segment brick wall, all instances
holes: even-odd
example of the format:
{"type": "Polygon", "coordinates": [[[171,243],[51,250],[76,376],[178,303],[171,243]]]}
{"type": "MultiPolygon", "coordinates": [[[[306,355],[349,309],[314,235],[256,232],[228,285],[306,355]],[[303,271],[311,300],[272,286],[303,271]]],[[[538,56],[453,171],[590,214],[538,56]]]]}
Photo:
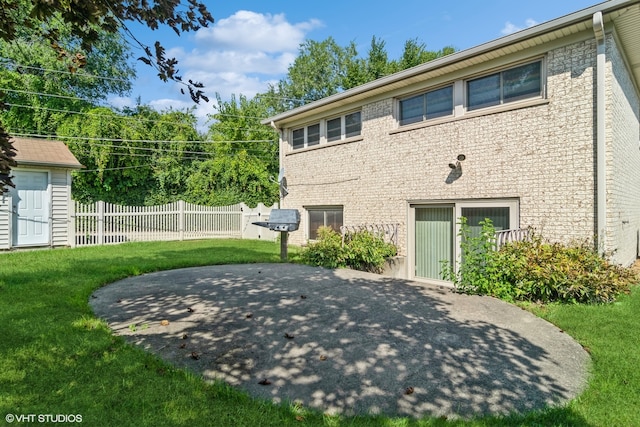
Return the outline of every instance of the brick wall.
{"type": "MultiPolygon", "coordinates": [[[[301,209],[305,206],[320,205],[344,205],[344,224],[393,222],[400,223],[400,254],[407,254],[407,244],[409,201],[451,200],[493,198],[520,198],[520,227],[533,226],[547,236],[566,241],[573,239],[592,239],[595,233],[594,110],[594,82],[595,44],[591,39],[550,51],[546,58],[547,88],[548,103],[498,113],[457,120],[403,132],[390,132],[398,127],[393,115],[394,100],[389,98],[363,105],[362,140],[295,153],[285,142],[284,162],[290,193],[284,201],[284,207],[301,209]],[[460,176],[453,175],[448,165],[460,152],[466,155],[460,176]]],[[[306,218],[303,211],[300,231],[292,233],[290,242],[299,244],[305,242],[306,218]]]]}
{"type": "Polygon", "coordinates": [[[620,52],[617,48],[612,37],[607,39],[607,63],[606,86],[608,95],[606,105],[607,125],[606,130],[607,152],[607,224],[606,249],[611,255],[613,260],[624,265],[630,265],[637,257],[640,238],[640,128],[639,123],[640,101],[620,52]]]}

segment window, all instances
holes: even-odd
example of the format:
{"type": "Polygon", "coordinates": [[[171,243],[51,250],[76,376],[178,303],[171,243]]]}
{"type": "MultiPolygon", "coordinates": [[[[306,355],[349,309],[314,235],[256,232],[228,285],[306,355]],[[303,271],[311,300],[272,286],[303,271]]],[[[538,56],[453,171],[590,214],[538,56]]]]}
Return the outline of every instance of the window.
{"type": "Polygon", "coordinates": [[[318,229],[322,226],[327,226],[338,232],[343,224],[343,209],[342,205],[337,207],[313,207],[307,208],[309,221],[308,237],[311,241],[317,239],[318,235],[318,229]]]}
{"type": "Polygon", "coordinates": [[[435,280],[442,280],[442,260],[451,264],[457,264],[461,257],[460,217],[465,217],[470,228],[471,236],[478,236],[481,230],[480,222],[487,218],[491,219],[496,230],[501,230],[519,227],[519,201],[515,199],[497,200],[479,200],[451,201],[450,203],[418,204],[411,207],[411,220],[413,224],[413,240],[410,244],[414,251],[410,256],[415,268],[415,276],[435,280]]]}
{"type": "Polygon", "coordinates": [[[310,125],[307,129],[307,146],[310,146],[319,144],[320,140],[320,127],[319,123],[311,126],[310,125]]]}
{"type": "Polygon", "coordinates": [[[305,139],[305,129],[303,128],[301,129],[297,129],[293,131],[293,148],[295,149],[304,147],[305,139]]]}
{"type": "Polygon", "coordinates": [[[542,96],[542,75],[541,68],[542,60],[512,68],[496,73],[490,75],[467,81],[467,106],[468,110],[473,110],[502,104],[530,98],[542,96]]]}
{"type": "Polygon", "coordinates": [[[358,111],[345,116],[345,134],[346,138],[356,136],[361,134],[361,112],[358,111]]]}
{"type": "Polygon", "coordinates": [[[319,144],[320,140],[320,125],[321,124],[317,123],[303,128],[295,129],[292,132],[292,145],[294,149],[304,148],[306,146],[311,146],[319,144]]]}
{"type": "Polygon", "coordinates": [[[356,111],[342,116],[320,121],[320,122],[296,129],[292,129],[291,142],[293,149],[298,149],[315,146],[325,142],[332,142],[354,137],[360,135],[362,126],[361,119],[361,111],[356,111]],[[323,128],[325,132],[322,132],[323,128]]]}
{"type": "Polygon", "coordinates": [[[405,125],[422,121],[450,115],[453,115],[453,86],[448,86],[443,88],[438,89],[400,100],[400,124],[405,125]]]}
{"type": "Polygon", "coordinates": [[[338,118],[332,119],[327,121],[327,141],[333,141],[341,139],[342,131],[342,118],[338,118]]]}
{"type": "Polygon", "coordinates": [[[327,120],[326,125],[327,130],[326,135],[328,142],[337,141],[346,138],[357,136],[361,134],[361,112],[357,111],[343,116],[327,120]]]}

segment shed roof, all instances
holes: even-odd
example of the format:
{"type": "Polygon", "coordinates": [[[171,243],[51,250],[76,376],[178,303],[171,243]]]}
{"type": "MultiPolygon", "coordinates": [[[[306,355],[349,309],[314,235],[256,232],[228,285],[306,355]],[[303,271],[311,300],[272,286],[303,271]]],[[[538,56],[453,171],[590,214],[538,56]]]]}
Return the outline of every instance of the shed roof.
{"type": "Polygon", "coordinates": [[[79,169],[84,167],[76,158],[62,141],[42,139],[20,138],[12,138],[11,141],[16,151],[15,160],[19,166],[43,166],[79,169]]]}

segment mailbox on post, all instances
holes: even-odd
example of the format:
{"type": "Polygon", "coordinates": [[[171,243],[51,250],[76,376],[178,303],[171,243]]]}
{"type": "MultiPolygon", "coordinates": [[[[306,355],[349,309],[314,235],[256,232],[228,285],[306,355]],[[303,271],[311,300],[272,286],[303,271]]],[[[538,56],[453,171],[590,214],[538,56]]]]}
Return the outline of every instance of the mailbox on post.
{"type": "Polygon", "coordinates": [[[287,246],[288,232],[294,231],[298,230],[300,222],[300,212],[296,209],[273,209],[270,213],[268,221],[263,221],[253,222],[253,224],[267,228],[274,231],[279,231],[281,234],[281,260],[287,260],[287,246]]]}

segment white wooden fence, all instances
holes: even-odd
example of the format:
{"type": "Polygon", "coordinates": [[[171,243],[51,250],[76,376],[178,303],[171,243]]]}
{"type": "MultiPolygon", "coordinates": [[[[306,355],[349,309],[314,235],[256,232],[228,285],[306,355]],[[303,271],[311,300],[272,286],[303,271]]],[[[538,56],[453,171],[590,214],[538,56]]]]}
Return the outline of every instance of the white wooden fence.
{"type": "Polygon", "coordinates": [[[159,206],[121,206],[100,201],[93,204],[84,204],[75,202],[72,217],[75,231],[74,246],[112,244],[130,241],[159,241],[219,238],[238,238],[276,240],[276,233],[265,228],[254,225],[251,222],[268,220],[270,211],[277,206],[269,207],[260,204],[255,208],[250,208],[243,203],[229,206],[218,207],[202,206],[181,201],[159,206]]]}

